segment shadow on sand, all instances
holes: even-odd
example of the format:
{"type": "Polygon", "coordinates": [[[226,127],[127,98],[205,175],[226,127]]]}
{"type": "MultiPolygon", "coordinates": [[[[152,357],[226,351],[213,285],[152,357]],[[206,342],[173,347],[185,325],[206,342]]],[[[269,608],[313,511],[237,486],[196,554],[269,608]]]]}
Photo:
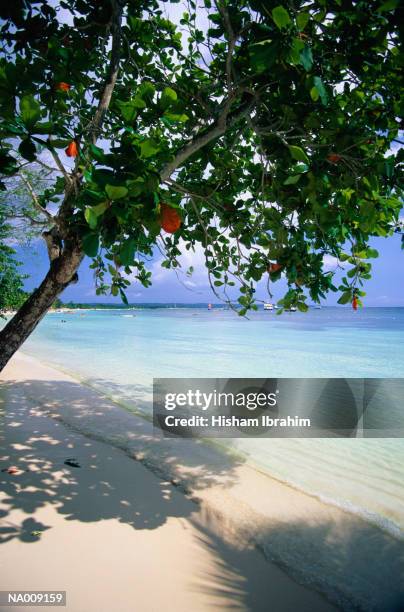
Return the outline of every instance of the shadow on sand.
{"type": "MultiPolygon", "coordinates": [[[[160,466],[152,461],[153,447],[164,448],[161,439],[152,435],[151,424],[138,418],[136,431],[127,431],[127,413],[124,422],[119,421],[119,409],[100,397],[94,409],[94,391],[68,381],[32,381],[1,383],[0,398],[6,399],[7,408],[0,412],[0,469],[13,464],[24,471],[17,475],[0,472],[1,509],[0,514],[0,544],[16,539],[28,544],[37,541],[36,531],[47,532],[52,527],[34,518],[39,509],[50,505],[67,520],[90,523],[113,519],[139,530],[156,530],[173,517],[188,519],[196,529],[200,545],[215,558],[213,575],[193,578],[195,594],[208,591],[220,601],[231,601],[231,609],[281,612],[295,609],[281,570],[266,563],[263,556],[233,533],[233,541],[222,538],[223,524],[217,515],[198,517],[198,506],[194,501],[171,486],[185,476],[201,489],[220,482],[225,487],[235,482],[238,462],[223,455],[220,462],[203,463],[204,453],[198,451],[199,440],[179,441],[192,446],[193,452],[185,454],[167,441],[167,451],[160,453],[160,466]],[[104,436],[122,450],[132,453],[130,443],[137,441],[137,458],[155,472],[155,477],[136,461],[132,480],[130,470],[117,471],[116,448],[101,442],[104,436]],[[15,509],[28,515],[19,523],[11,523],[8,517],[15,509]],[[80,469],[65,465],[67,457],[79,461],[80,469]],[[73,415],[65,426],[64,411],[73,415]],[[78,432],[91,433],[92,438],[81,436],[78,432]],[[126,442],[120,428],[125,425],[126,442]],[[263,562],[257,564],[257,555],[263,562]]],[[[264,526],[254,533],[254,539],[266,556],[285,566],[293,567],[296,579],[309,576],[313,585],[320,587],[319,575],[331,569],[335,574],[332,583],[353,582],[360,600],[374,602],[368,609],[396,612],[404,609],[403,574],[403,550],[378,534],[374,527],[361,526],[348,516],[337,537],[335,525],[312,522],[264,526]],[[356,568],[367,565],[369,570],[361,577],[356,568]],[[321,547],[322,559],[316,556],[321,547]]],[[[307,605],[302,601],[299,611],[328,611],[332,607],[323,599],[307,605]]],[[[350,609],[341,588],[328,589],[345,609],[350,609]]]]}
{"type": "MultiPolygon", "coordinates": [[[[197,545],[213,559],[211,573],[191,576],[190,587],[197,597],[203,593],[226,606],[241,610],[266,610],[268,598],[273,591],[267,580],[268,565],[263,556],[252,546],[239,542],[235,545],[225,542],[220,534],[220,524],[201,522],[197,503],[173,486],[173,482],[151,472],[140,463],[126,456],[118,449],[97,439],[85,437],[77,430],[82,427],[89,430],[95,424],[88,419],[90,411],[106,435],[112,435],[106,429],[111,417],[107,410],[108,405],[100,397],[98,406],[94,408],[94,392],[85,390],[81,385],[63,381],[32,381],[0,384],[0,407],[4,399],[7,406],[0,409],[0,470],[15,465],[20,471],[16,475],[0,471],[0,544],[4,545],[14,540],[18,540],[35,548],[35,543],[44,538],[53,527],[37,517],[38,511],[50,506],[67,521],[94,523],[114,519],[137,530],[156,530],[165,525],[170,518],[186,519],[192,526],[197,545]],[[59,410],[69,397],[69,410],[76,413],[74,422],[68,427],[61,420],[59,410]],[[81,467],[68,466],[64,463],[69,458],[76,460],[81,467]]],[[[223,458],[223,463],[216,471],[206,464],[200,465],[200,456],[188,462],[186,469],[193,473],[194,481],[205,487],[219,479],[229,484],[232,479],[232,469],[237,463],[223,458]]],[[[145,452],[159,442],[151,435],[149,423],[145,422],[144,429],[133,433],[141,442],[145,452]]],[[[175,475],[179,457],[161,457],[160,471],[152,464],[153,472],[165,472],[164,462],[171,476],[175,475]]],[[[286,595],[284,603],[281,598],[279,610],[290,610],[290,599],[286,595]]],[[[121,434],[117,433],[114,442],[123,447],[121,434]]],[[[282,580],[284,573],[275,568],[282,580]]],[[[116,423],[116,432],[120,424],[116,423]]]]}

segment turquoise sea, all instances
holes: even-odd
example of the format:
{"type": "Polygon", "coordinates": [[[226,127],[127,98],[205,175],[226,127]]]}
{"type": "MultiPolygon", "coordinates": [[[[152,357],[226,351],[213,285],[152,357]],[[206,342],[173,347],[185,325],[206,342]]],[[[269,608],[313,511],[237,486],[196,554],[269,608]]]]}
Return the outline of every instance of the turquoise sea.
{"type": "MultiPolygon", "coordinates": [[[[97,310],[48,314],[24,346],[24,352],[63,369],[106,393],[133,410],[150,414],[152,378],[159,377],[404,377],[404,308],[370,308],[355,312],[348,308],[324,308],[306,313],[285,313],[281,316],[263,311],[251,314],[249,319],[240,318],[234,312],[218,308],[208,311],[206,307],[168,308],[139,308],[131,310],[97,310]]],[[[399,538],[404,538],[404,439],[235,439],[230,443],[259,469],[294,486],[375,522],[399,538]]]]}

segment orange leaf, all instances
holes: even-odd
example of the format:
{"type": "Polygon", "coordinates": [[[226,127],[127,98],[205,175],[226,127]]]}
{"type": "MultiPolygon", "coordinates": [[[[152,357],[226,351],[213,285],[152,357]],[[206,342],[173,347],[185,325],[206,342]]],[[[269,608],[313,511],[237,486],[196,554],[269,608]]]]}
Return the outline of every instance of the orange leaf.
{"type": "Polygon", "coordinates": [[[56,84],[55,88],[58,90],[66,92],[70,90],[71,86],[71,85],[65,82],[60,82],[56,84]]]}
{"type": "Polygon", "coordinates": [[[338,154],[334,153],[330,153],[327,157],[327,160],[331,162],[332,163],[337,163],[341,160],[341,156],[338,154]]]}
{"type": "Polygon", "coordinates": [[[278,263],[270,263],[268,267],[268,272],[270,273],[274,273],[279,271],[282,269],[282,265],[278,263]]]}
{"type": "Polygon", "coordinates": [[[68,146],[65,150],[66,155],[70,157],[76,157],[78,154],[78,149],[77,144],[75,141],[71,141],[68,146]]]}
{"type": "Polygon", "coordinates": [[[182,221],[177,209],[174,208],[162,202],[161,207],[160,222],[161,226],[166,232],[171,233],[175,233],[181,226],[182,221]]]}

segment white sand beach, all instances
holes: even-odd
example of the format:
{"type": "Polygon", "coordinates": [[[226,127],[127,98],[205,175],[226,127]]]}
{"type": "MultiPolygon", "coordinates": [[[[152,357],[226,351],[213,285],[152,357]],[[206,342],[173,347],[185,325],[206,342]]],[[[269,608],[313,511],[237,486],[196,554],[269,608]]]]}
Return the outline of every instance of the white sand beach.
{"type": "Polygon", "coordinates": [[[258,472],[242,460],[226,456],[200,441],[164,439],[154,431],[150,422],[130,413],[68,375],[20,353],[13,358],[0,377],[1,427],[0,470],[14,465],[22,471],[12,474],[0,471],[0,589],[66,590],[68,612],[101,611],[213,610],[222,609],[324,612],[338,608],[349,609],[399,610],[403,544],[360,519],[258,472]],[[80,468],[64,464],[67,457],[79,462],[80,468]],[[377,549],[377,560],[368,558],[377,549]],[[319,591],[327,592],[327,600],[319,591]]]}

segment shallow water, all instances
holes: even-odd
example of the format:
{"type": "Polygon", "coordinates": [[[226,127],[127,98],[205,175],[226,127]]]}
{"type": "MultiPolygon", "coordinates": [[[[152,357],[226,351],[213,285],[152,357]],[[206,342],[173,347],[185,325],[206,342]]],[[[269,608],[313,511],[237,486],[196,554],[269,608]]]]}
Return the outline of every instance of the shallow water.
{"type": "MultiPolygon", "coordinates": [[[[252,314],[249,320],[239,318],[232,311],[189,308],[185,309],[155,309],[78,312],[71,314],[48,314],[25,345],[24,351],[49,363],[61,367],[135,409],[148,413],[151,409],[151,384],[154,377],[404,377],[404,308],[367,309],[355,313],[349,308],[325,308],[305,313],[286,313],[279,317],[273,312],[260,312],[252,314]]],[[[239,439],[232,443],[261,470],[317,496],[362,515],[400,537],[404,532],[404,439],[239,439]]]]}

